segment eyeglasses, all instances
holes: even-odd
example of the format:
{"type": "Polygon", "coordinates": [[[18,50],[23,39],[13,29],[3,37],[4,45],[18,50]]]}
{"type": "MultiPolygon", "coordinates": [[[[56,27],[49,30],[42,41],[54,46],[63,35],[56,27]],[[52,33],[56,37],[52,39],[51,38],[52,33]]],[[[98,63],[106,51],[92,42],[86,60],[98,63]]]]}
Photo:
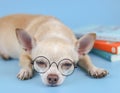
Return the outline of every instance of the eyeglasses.
{"type": "Polygon", "coordinates": [[[45,72],[49,70],[47,69],[51,69],[49,68],[53,65],[51,64],[56,64],[57,68],[60,72],[62,75],[66,76],[71,75],[74,71],[75,67],[76,67],[74,62],[72,60],[68,59],[64,59],[58,62],[58,65],[56,62],[52,62],[50,65],[50,61],[45,57],[43,56],[39,56],[35,58],[32,62],[32,64],[36,65],[34,67],[37,72],[41,73],[45,73],[45,72]]]}

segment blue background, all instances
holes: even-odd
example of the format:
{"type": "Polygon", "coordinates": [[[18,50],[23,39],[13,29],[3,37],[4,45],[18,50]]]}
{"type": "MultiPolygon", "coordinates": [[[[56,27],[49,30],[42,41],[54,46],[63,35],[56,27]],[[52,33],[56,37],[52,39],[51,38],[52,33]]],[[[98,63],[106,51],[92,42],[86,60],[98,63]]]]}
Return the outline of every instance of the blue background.
{"type": "MultiPolygon", "coordinates": [[[[65,23],[68,26],[73,29],[80,27],[96,24],[94,25],[106,25],[104,26],[111,25],[120,25],[120,0],[58,0],[28,0],[0,0],[0,15],[1,17],[9,14],[23,13],[36,14],[44,14],[51,15],[55,16],[65,23]]],[[[94,79],[88,76],[82,69],[78,68],[75,71],[70,77],[68,77],[62,85],[57,87],[50,87],[43,85],[40,78],[38,74],[35,74],[33,78],[29,80],[23,81],[17,80],[16,76],[19,71],[20,67],[18,65],[18,60],[14,60],[6,61],[0,59],[0,93],[51,93],[107,93],[105,92],[112,93],[120,93],[120,62],[117,62],[111,63],[92,54],[89,55],[91,56],[93,63],[97,66],[102,67],[108,70],[110,73],[107,77],[100,79],[94,79]]]]}
{"type": "Polygon", "coordinates": [[[44,14],[51,15],[55,16],[61,20],[67,25],[71,28],[73,28],[85,26],[93,24],[102,25],[120,25],[120,0],[0,0],[0,16],[2,16],[10,14],[21,13],[44,14]]]}

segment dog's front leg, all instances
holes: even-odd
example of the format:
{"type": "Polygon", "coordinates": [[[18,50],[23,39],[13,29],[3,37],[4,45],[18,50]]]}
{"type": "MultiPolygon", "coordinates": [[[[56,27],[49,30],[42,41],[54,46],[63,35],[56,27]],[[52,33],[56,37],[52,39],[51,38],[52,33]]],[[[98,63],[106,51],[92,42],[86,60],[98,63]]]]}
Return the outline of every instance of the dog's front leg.
{"type": "Polygon", "coordinates": [[[33,47],[32,40],[33,42],[33,40],[27,32],[22,29],[16,29],[16,34],[18,41],[19,42],[23,49],[23,50],[20,56],[20,62],[21,68],[20,72],[19,72],[17,77],[22,80],[28,79],[32,77],[33,74],[31,60],[32,62],[31,56],[30,58],[31,51],[33,47]]]}
{"type": "Polygon", "coordinates": [[[20,63],[21,69],[17,76],[20,80],[24,80],[29,79],[32,77],[33,73],[32,65],[31,62],[31,58],[29,54],[25,52],[21,54],[20,59],[20,63]]]}
{"type": "Polygon", "coordinates": [[[107,71],[101,68],[99,68],[92,64],[90,57],[87,55],[85,55],[81,58],[80,59],[78,63],[78,65],[84,68],[92,77],[96,78],[100,78],[105,76],[109,73],[107,71]]]}
{"type": "Polygon", "coordinates": [[[99,78],[106,76],[108,72],[105,70],[101,68],[99,68],[93,65],[90,58],[89,58],[88,54],[92,48],[93,47],[96,36],[96,34],[94,33],[91,33],[87,34],[80,38],[77,42],[77,47],[79,58],[79,60],[78,65],[82,67],[87,71],[88,71],[88,72],[92,77],[99,78]]]}

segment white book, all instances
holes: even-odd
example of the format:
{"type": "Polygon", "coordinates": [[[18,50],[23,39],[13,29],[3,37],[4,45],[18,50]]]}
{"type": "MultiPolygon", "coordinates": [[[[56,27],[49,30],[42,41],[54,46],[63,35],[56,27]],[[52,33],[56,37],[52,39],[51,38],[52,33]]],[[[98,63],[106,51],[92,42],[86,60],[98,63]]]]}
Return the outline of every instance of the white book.
{"type": "Polygon", "coordinates": [[[120,27],[116,26],[107,27],[99,26],[90,26],[88,27],[75,29],[74,31],[76,35],[78,38],[85,34],[90,33],[96,33],[97,37],[95,38],[98,40],[103,40],[115,42],[120,42],[120,27]]]}

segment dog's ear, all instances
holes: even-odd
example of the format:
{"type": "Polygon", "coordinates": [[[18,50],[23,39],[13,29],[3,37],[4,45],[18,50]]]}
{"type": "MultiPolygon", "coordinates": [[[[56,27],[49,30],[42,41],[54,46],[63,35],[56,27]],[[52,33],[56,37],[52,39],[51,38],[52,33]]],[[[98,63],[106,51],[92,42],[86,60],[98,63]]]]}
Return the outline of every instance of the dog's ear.
{"type": "Polygon", "coordinates": [[[83,55],[89,53],[92,48],[94,44],[94,42],[96,38],[96,34],[94,33],[89,33],[85,35],[80,38],[77,42],[77,50],[79,54],[79,55],[83,55]]]}
{"type": "Polygon", "coordinates": [[[30,52],[32,50],[33,46],[33,41],[29,34],[23,29],[17,28],[16,30],[16,34],[18,41],[24,50],[30,52]]]}

